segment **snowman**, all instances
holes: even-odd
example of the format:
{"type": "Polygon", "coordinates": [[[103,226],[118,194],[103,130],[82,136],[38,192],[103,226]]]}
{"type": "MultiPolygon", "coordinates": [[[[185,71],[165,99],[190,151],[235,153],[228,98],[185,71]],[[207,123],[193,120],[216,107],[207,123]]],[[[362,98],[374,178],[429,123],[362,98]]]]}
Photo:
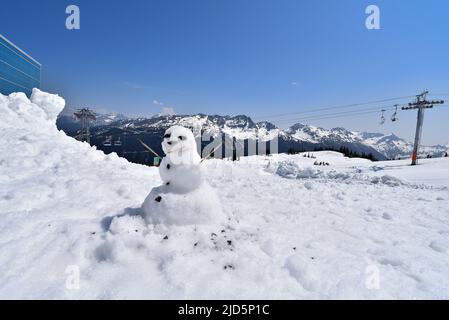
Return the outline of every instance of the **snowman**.
{"type": "Polygon", "coordinates": [[[181,193],[191,191],[195,189],[202,183],[201,165],[201,158],[197,151],[197,145],[192,131],[181,126],[172,126],[165,132],[162,144],[162,149],[166,155],[161,162],[159,169],[159,173],[165,185],[170,186],[173,192],[181,193]]]}
{"type": "Polygon", "coordinates": [[[161,186],[152,189],[150,193],[145,200],[142,206],[145,218],[148,223],[170,225],[209,224],[224,222],[221,206],[218,198],[213,189],[204,181],[201,163],[201,158],[197,150],[197,145],[192,131],[181,126],[172,126],[165,132],[162,144],[162,148],[166,156],[162,159],[159,169],[159,173],[163,183],[161,186]]]}

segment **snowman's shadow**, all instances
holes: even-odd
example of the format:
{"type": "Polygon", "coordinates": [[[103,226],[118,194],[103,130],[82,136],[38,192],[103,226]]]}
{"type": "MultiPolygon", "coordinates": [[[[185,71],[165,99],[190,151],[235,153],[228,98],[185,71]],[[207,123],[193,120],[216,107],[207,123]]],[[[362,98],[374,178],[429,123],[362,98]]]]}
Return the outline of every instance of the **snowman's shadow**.
{"type": "Polygon", "coordinates": [[[110,229],[110,228],[112,221],[116,218],[120,218],[126,216],[136,217],[137,216],[144,218],[144,213],[142,208],[140,207],[135,208],[129,207],[127,207],[122,213],[115,215],[111,216],[107,216],[102,219],[100,223],[103,231],[107,233],[110,229]]]}

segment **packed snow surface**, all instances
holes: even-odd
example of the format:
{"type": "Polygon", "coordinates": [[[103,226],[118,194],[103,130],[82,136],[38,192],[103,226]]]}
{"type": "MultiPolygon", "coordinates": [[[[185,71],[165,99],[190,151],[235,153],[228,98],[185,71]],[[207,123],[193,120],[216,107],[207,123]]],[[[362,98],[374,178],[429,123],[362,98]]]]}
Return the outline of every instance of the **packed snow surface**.
{"type": "Polygon", "coordinates": [[[87,144],[78,142],[56,129],[55,120],[64,105],[64,99],[35,90],[30,102],[23,94],[0,96],[0,298],[126,299],[139,298],[203,298],[266,299],[417,298],[449,299],[449,158],[422,160],[419,166],[410,167],[407,161],[375,162],[359,159],[348,159],[335,152],[316,152],[313,159],[302,154],[243,158],[237,162],[210,160],[203,162],[204,177],[217,194],[228,221],[225,225],[151,225],[142,218],[141,205],[152,188],[162,184],[157,169],[129,163],[114,154],[106,155],[87,144]]]}

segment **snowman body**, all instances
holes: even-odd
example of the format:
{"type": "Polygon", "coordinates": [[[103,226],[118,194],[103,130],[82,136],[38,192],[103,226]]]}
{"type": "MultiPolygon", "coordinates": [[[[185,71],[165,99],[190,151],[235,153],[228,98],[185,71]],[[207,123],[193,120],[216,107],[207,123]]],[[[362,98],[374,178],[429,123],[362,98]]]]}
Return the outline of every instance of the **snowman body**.
{"type": "Polygon", "coordinates": [[[159,173],[163,183],[161,186],[152,189],[142,205],[146,220],[150,223],[155,224],[175,225],[196,224],[205,224],[219,222],[223,221],[220,203],[217,196],[212,188],[204,181],[202,173],[201,160],[197,150],[197,145],[192,132],[190,130],[180,126],[172,126],[165,132],[162,144],[162,148],[166,155],[162,160],[159,169],[159,173]]]}

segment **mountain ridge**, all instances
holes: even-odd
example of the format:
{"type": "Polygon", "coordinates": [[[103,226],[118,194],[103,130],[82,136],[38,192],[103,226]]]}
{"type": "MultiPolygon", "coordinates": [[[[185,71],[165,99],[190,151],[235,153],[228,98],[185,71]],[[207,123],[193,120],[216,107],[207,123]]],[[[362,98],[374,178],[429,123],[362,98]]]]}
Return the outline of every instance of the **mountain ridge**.
{"type": "MultiPolygon", "coordinates": [[[[122,141],[127,138],[129,143],[130,133],[148,142],[152,148],[158,149],[164,132],[169,126],[180,125],[188,127],[214,139],[221,134],[241,140],[255,140],[267,142],[279,137],[279,152],[292,152],[309,151],[329,149],[334,150],[347,149],[358,155],[371,155],[377,160],[396,159],[410,156],[413,148],[412,143],[397,136],[393,133],[388,134],[352,131],[342,127],[326,129],[301,123],[296,123],[286,129],[281,129],[269,121],[254,122],[249,116],[243,115],[232,116],[210,115],[201,113],[192,115],[156,115],[150,118],[141,117],[137,118],[130,118],[117,114],[106,114],[96,118],[101,120],[94,123],[91,131],[93,144],[106,152],[110,150],[120,153],[117,149],[103,148],[103,141],[113,139],[122,141]]],[[[79,127],[75,121],[65,114],[58,117],[58,127],[70,135],[74,136],[79,127]]],[[[422,157],[430,156],[435,157],[442,156],[449,150],[447,146],[435,145],[437,146],[424,146],[419,150],[422,157]]],[[[134,146],[130,152],[141,152],[137,144],[132,142],[134,146]]]]}

